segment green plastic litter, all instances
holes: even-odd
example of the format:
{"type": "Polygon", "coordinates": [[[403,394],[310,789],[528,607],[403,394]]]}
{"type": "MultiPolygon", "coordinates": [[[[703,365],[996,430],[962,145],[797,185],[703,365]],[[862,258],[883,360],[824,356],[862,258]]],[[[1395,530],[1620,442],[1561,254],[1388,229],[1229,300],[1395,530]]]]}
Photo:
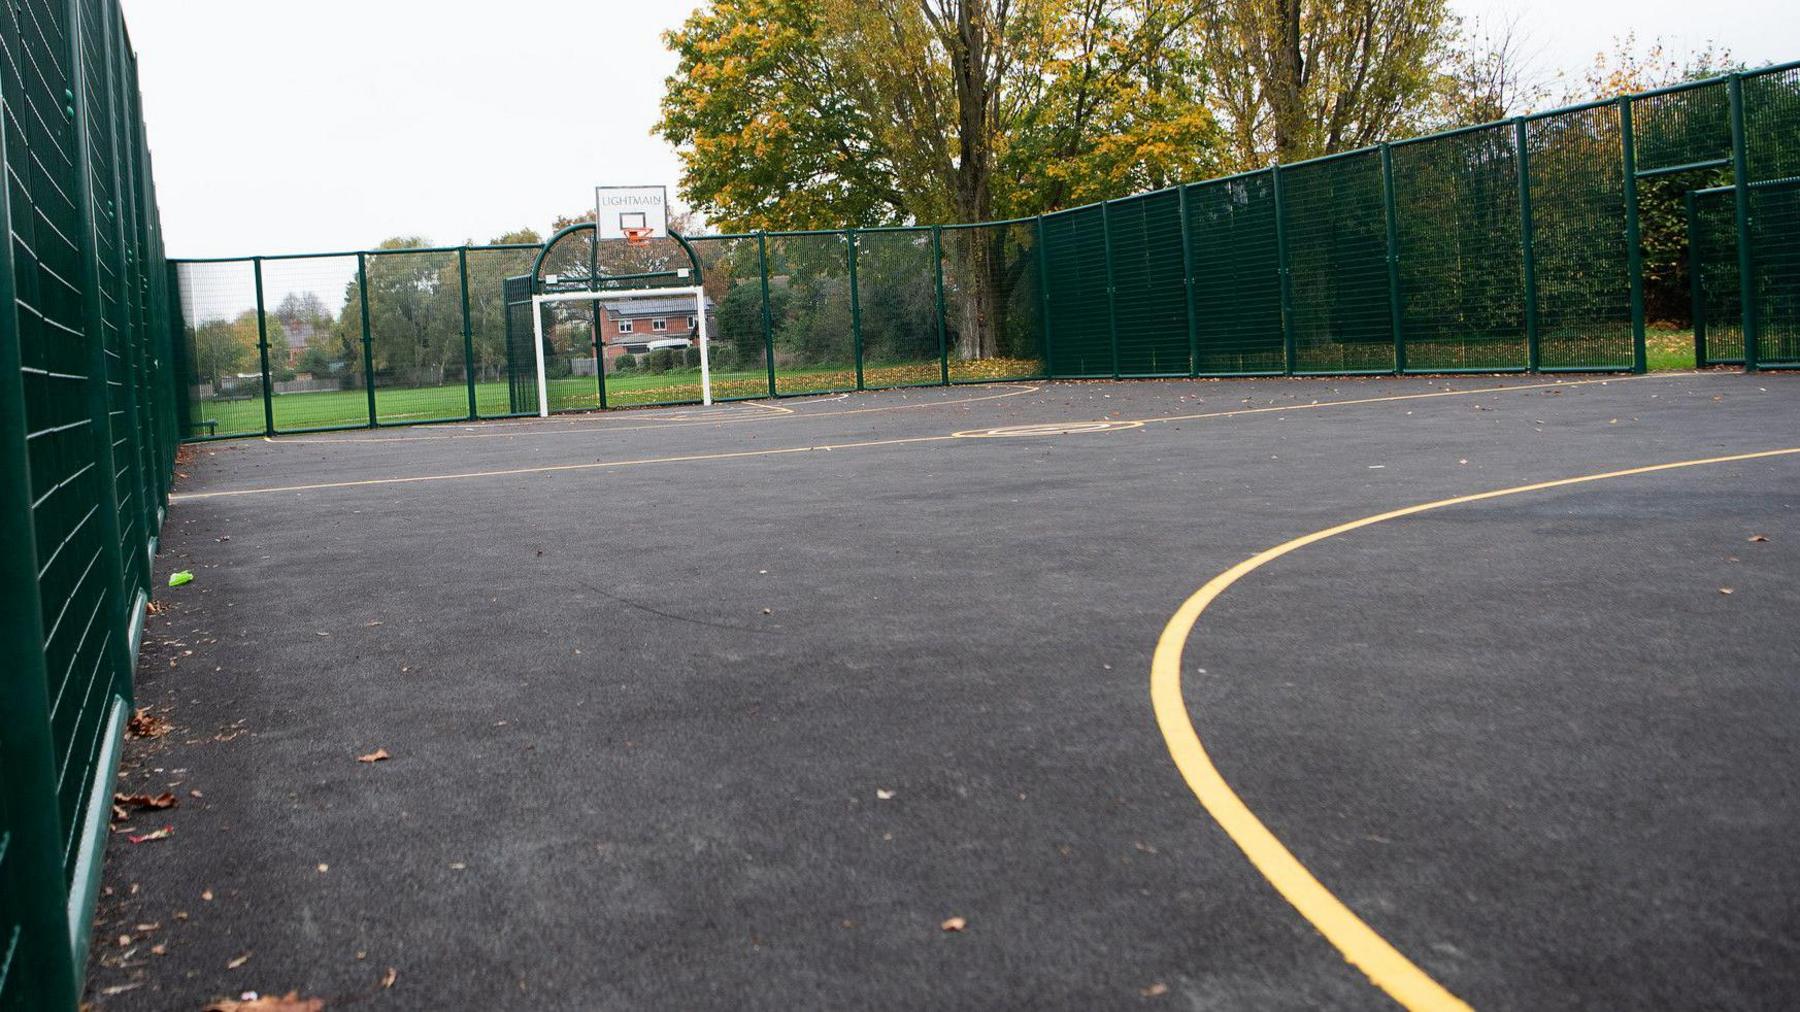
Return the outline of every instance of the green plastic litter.
{"type": "Polygon", "coordinates": [[[178,587],[186,584],[192,581],[194,577],[191,571],[178,571],[170,576],[168,583],[169,587],[178,587]]]}

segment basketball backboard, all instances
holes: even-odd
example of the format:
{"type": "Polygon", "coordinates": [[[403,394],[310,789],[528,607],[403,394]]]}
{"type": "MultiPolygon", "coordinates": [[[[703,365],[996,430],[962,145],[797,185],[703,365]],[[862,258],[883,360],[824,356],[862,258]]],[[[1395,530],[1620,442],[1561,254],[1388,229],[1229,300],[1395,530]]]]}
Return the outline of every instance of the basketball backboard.
{"type": "Polygon", "coordinates": [[[666,186],[598,186],[596,190],[596,218],[599,240],[622,240],[631,237],[628,231],[637,233],[640,238],[665,238],[668,234],[668,222],[666,186]],[[647,236],[642,233],[644,229],[649,229],[647,236]]]}

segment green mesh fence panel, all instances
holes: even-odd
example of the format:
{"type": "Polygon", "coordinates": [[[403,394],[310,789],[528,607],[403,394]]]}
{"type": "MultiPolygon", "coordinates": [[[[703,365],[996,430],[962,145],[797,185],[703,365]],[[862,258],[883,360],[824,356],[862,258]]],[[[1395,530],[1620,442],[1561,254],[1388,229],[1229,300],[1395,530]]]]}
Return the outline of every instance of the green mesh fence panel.
{"type": "Polygon", "coordinates": [[[1513,128],[1496,127],[1396,146],[1391,150],[1396,216],[1399,290],[1407,371],[1525,368],[1528,363],[1524,315],[1522,226],[1518,194],[1518,162],[1513,128]]]}
{"type": "Polygon", "coordinates": [[[863,352],[863,384],[867,388],[939,384],[942,380],[937,303],[937,278],[931,229],[926,228],[895,231],[857,231],[858,311],[863,352]]]}
{"type": "Polygon", "coordinates": [[[539,393],[536,381],[534,341],[535,333],[532,323],[532,278],[528,275],[504,278],[502,286],[504,341],[503,356],[505,365],[507,399],[503,404],[490,401],[481,404],[481,413],[486,416],[537,414],[539,409],[539,393]]]}
{"type": "Polygon", "coordinates": [[[360,305],[356,298],[356,258],[352,256],[267,260],[262,267],[265,326],[269,348],[271,405],[277,432],[340,426],[366,425],[369,421],[363,369],[360,305]]]}
{"type": "Polygon", "coordinates": [[[1289,264],[1296,373],[1331,373],[1392,370],[1395,363],[1386,261],[1386,233],[1380,160],[1375,151],[1283,169],[1281,177],[1289,264]]]}
{"type": "Polygon", "coordinates": [[[1112,341],[1111,312],[1106,269],[1106,243],[1100,206],[1091,206],[1042,218],[1045,269],[1048,280],[1049,356],[1054,375],[1061,377],[1090,377],[1113,376],[1116,363],[1112,341]]]}
{"type": "Polygon", "coordinates": [[[1124,375],[1154,376],[1187,375],[1190,365],[1180,199],[1178,191],[1167,190],[1113,202],[1109,211],[1113,256],[1114,308],[1118,337],[1118,371],[1124,375]]]}
{"type": "Polygon", "coordinates": [[[258,434],[264,431],[257,329],[254,267],[250,261],[180,263],[177,267],[181,316],[185,326],[186,387],[189,403],[189,435],[217,436],[258,434]]]}
{"type": "Polygon", "coordinates": [[[1043,308],[1038,235],[1035,221],[945,228],[941,236],[945,318],[946,370],[952,383],[1035,378],[1045,376],[1043,308]]]}
{"type": "Polygon", "coordinates": [[[1800,178],[1800,66],[1746,75],[1742,84],[1748,180],[1753,183],[1800,178]]]}
{"type": "Polygon", "coordinates": [[[1623,192],[1623,164],[1617,108],[1611,104],[1533,119],[1528,126],[1540,361],[1545,370],[1576,368],[1629,369],[1633,351],[1623,192]]]}
{"type": "Polygon", "coordinates": [[[6,182],[0,213],[9,247],[0,310],[0,489],[0,574],[9,604],[0,618],[0,1009],[74,1008],[86,938],[68,929],[89,924],[95,884],[93,856],[104,842],[111,765],[129,697],[132,657],[130,631],[149,590],[147,551],[158,535],[183,404],[173,395],[190,348],[170,337],[171,298],[137,93],[136,67],[115,0],[21,0],[0,7],[0,114],[6,182]]]}
{"type": "Polygon", "coordinates": [[[484,418],[535,412],[538,406],[530,318],[530,285],[528,277],[537,249],[473,248],[467,251],[468,293],[473,371],[477,395],[477,413],[484,418]]]}
{"type": "MultiPolygon", "coordinates": [[[[770,395],[768,347],[758,243],[754,237],[703,237],[690,240],[701,266],[708,301],[709,355],[714,399],[766,397],[770,395]]],[[[613,382],[616,372],[609,375],[609,387],[613,382]]]]}
{"type": "Polygon", "coordinates": [[[366,259],[368,313],[377,417],[380,422],[415,422],[467,417],[459,271],[455,252],[399,252],[370,254],[366,259]]]}
{"type": "Polygon", "coordinates": [[[1285,345],[1282,330],[1279,269],[1273,193],[1269,172],[1188,186],[1188,224],[1193,263],[1195,313],[1199,336],[1198,373],[1205,375],[1282,372],[1285,367],[1285,345]]]}
{"type": "Polygon", "coordinates": [[[1634,98],[1632,102],[1636,166],[1640,173],[1673,168],[1705,161],[1727,160],[1731,154],[1730,108],[1729,87],[1721,81],[1668,92],[1634,98]]]}
{"type": "Polygon", "coordinates": [[[1752,188],[1750,195],[1750,231],[1758,365],[1767,368],[1800,366],[1800,179],[1788,184],[1752,188]]]}
{"type": "Polygon", "coordinates": [[[1733,192],[1725,191],[1696,194],[1694,218],[1690,224],[1692,247],[1690,266],[1695,287],[1690,288],[1694,325],[1703,348],[1703,364],[1741,364],[1743,360],[1742,306],[1733,192]]]}
{"type": "Polygon", "coordinates": [[[773,328],[777,392],[782,394],[811,393],[855,389],[855,351],[848,270],[848,244],[842,232],[817,235],[769,236],[768,245],[770,280],[773,328]]]}

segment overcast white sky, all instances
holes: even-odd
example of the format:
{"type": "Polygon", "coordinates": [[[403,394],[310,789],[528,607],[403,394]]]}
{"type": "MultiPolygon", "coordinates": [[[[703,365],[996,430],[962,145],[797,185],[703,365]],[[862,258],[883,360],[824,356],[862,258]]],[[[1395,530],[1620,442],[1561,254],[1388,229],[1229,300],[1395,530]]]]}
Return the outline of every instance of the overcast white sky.
{"type": "MultiPolygon", "coordinates": [[[[677,183],[678,162],[666,144],[651,134],[663,81],[675,65],[659,34],[679,24],[694,5],[690,0],[481,0],[314,0],[280,3],[239,0],[122,0],[139,63],[168,251],[176,257],[366,248],[391,235],[420,235],[439,243],[478,241],[588,207],[596,184],[677,183]]],[[[1737,0],[1725,5],[1676,0],[1453,0],[1461,13],[1486,18],[1517,14],[1541,74],[1579,70],[1615,36],[1633,28],[1642,41],[1658,36],[1680,53],[1717,42],[1752,64],[1800,58],[1800,21],[1790,0],[1737,0]]]]}

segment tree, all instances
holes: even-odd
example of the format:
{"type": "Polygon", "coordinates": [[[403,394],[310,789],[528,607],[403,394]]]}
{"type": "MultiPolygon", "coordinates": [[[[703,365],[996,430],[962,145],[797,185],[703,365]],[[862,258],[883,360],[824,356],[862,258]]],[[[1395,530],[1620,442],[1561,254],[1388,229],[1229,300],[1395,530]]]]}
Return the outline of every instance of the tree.
{"type": "MultiPolygon", "coordinates": [[[[413,253],[404,251],[429,245],[424,237],[393,237],[380,243],[378,249],[395,252],[370,254],[366,259],[371,345],[370,350],[375,370],[390,373],[398,385],[442,385],[449,363],[463,361],[460,290],[455,254],[413,253]]],[[[347,285],[345,306],[339,315],[337,331],[341,343],[353,332],[360,346],[362,282],[353,278],[347,285]]]]}
{"type": "MultiPolygon", "coordinates": [[[[725,229],[812,228],[927,221],[986,221],[1016,213],[1029,214],[1206,174],[1218,162],[1219,134],[1204,100],[1205,69],[1199,57],[1196,8],[1169,0],[1057,0],[718,0],[664,38],[681,60],[664,96],[661,133],[680,148],[684,164],[683,197],[725,229]]],[[[994,354],[1006,292],[997,286],[1023,268],[1017,256],[990,270],[996,236],[958,232],[949,247],[959,275],[978,280],[958,289],[959,354],[970,357],[994,354]]]]}
{"type": "Polygon", "coordinates": [[[1210,63],[1218,69],[1216,99],[1218,111],[1229,127],[1237,168],[1254,168],[1273,158],[1284,163],[1360,147],[1421,127],[1435,81],[1433,72],[1454,40],[1456,27],[1447,0],[1217,0],[1204,20],[1210,63]]]}
{"type": "Polygon", "coordinates": [[[232,321],[212,318],[193,327],[195,382],[211,385],[218,392],[223,380],[236,375],[255,357],[256,349],[254,338],[247,344],[242,341],[238,328],[232,321]]]}

